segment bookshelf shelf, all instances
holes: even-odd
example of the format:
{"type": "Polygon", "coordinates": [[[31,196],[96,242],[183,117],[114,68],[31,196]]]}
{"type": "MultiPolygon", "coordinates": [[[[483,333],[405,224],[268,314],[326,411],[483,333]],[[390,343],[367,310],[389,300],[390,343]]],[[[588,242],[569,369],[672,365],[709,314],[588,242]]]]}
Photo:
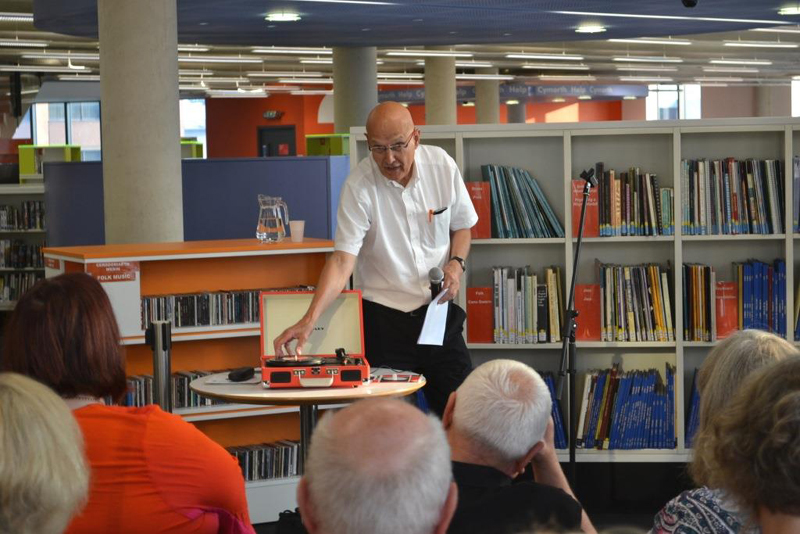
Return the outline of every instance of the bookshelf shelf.
{"type": "Polygon", "coordinates": [[[0,234],[45,234],[47,230],[43,229],[3,229],[5,230],[0,230],[0,234]]]}
{"type": "MultiPolygon", "coordinates": [[[[239,337],[247,337],[260,336],[260,327],[249,324],[247,325],[225,325],[218,328],[210,327],[195,327],[191,330],[182,328],[177,328],[172,330],[172,336],[175,341],[191,341],[221,339],[239,337]]],[[[122,339],[122,345],[140,345],[145,343],[144,333],[143,335],[126,337],[122,339]]]]}
{"type": "Polygon", "coordinates": [[[24,267],[26,268],[0,268],[0,272],[43,272],[46,270],[42,267],[43,268],[24,267]]]}
{"type": "MultiPolygon", "coordinates": [[[[185,420],[190,422],[232,419],[265,415],[275,415],[282,414],[299,413],[299,408],[296,406],[258,406],[242,404],[216,404],[216,405],[175,409],[173,413],[181,416],[185,420]]],[[[345,406],[344,404],[320,405],[319,410],[337,409],[345,406]]]]}
{"type": "Polygon", "coordinates": [[[0,301],[0,311],[9,311],[13,310],[16,304],[16,301],[0,301]]]}
{"type": "MultiPolygon", "coordinates": [[[[659,187],[674,189],[674,235],[598,237],[585,238],[576,278],[577,284],[598,284],[596,262],[619,265],[656,264],[669,267],[667,283],[675,342],[578,342],[578,373],[619,362],[625,371],[659,367],[663,377],[665,362],[675,366],[675,426],[677,446],[676,450],[612,451],[579,451],[578,462],[683,462],[689,459],[684,433],[693,375],[716,342],[684,342],[684,283],[681,266],[685,264],[705,264],[715,269],[717,281],[732,282],[732,263],[756,259],[767,263],[778,258],[786,262],[786,331],[793,333],[794,298],[800,264],[800,233],[792,233],[793,193],[792,158],[800,153],[800,118],[772,118],[689,121],[498,125],[422,126],[422,144],[430,136],[453,138],[452,145],[442,145],[455,160],[467,182],[484,181],[481,165],[495,164],[525,169],[536,179],[555,214],[567,233],[567,239],[527,240],[475,239],[458,301],[466,309],[467,289],[494,287],[493,267],[529,268],[540,277],[545,267],[561,267],[563,290],[571,279],[576,239],[571,237],[573,222],[572,180],[599,162],[621,174],[634,167],[657,176],[659,187]],[[683,235],[683,198],[691,198],[682,179],[683,160],[727,160],[782,160],[784,176],[781,195],[784,233],[728,235],[683,235]]],[[[468,343],[475,365],[493,358],[513,358],[544,372],[556,372],[560,361],[552,356],[561,348],[561,343],[521,344],[468,343]]],[[[368,154],[365,145],[352,143],[366,131],[355,127],[351,131],[351,166],[368,154]]],[[[569,414],[569,404],[562,403],[562,414],[569,414]]],[[[486,300],[493,299],[490,288],[486,300]]]]}
{"type": "Polygon", "coordinates": [[[7,195],[44,195],[44,184],[2,184],[0,187],[0,196],[7,195]]]}

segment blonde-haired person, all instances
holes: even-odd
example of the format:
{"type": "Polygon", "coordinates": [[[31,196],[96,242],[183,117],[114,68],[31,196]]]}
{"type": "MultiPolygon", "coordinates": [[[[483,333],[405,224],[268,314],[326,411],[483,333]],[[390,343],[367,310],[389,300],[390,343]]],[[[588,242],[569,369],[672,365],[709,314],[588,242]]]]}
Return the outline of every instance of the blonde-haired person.
{"type": "Polygon", "coordinates": [[[80,429],[63,400],[47,387],[25,376],[13,373],[0,373],[0,534],[61,534],[70,520],[85,502],[88,491],[89,472],[84,456],[84,449],[80,429]]]}
{"type": "MultiPolygon", "coordinates": [[[[776,335],[756,330],[743,330],[735,333],[718,344],[709,354],[698,373],[697,383],[700,396],[699,425],[693,441],[695,448],[702,447],[709,436],[711,425],[717,415],[729,405],[736,391],[748,376],[754,372],[775,363],[800,354],[791,344],[776,335]]],[[[717,533],[758,532],[749,529],[748,516],[733,502],[725,491],[708,484],[708,464],[704,458],[695,457],[689,468],[693,478],[700,487],[686,491],[670,501],[654,518],[654,525],[651,531],[657,534],[677,532],[686,533],[717,533]]]]}
{"type": "Polygon", "coordinates": [[[703,463],[704,482],[715,487],[724,488],[760,527],[762,534],[786,534],[800,532],[800,359],[791,358],[761,370],[748,378],[738,391],[730,406],[712,420],[706,437],[696,448],[696,461],[703,463]]]}

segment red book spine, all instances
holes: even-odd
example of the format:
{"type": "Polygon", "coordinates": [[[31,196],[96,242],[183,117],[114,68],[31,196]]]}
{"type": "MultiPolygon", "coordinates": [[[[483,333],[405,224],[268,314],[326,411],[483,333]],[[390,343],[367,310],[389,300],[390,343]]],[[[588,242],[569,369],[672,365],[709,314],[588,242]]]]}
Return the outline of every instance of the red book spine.
{"type": "Polygon", "coordinates": [[[721,281],[717,282],[716,293],[716,317],[717,339],[723,339],[729,336],[738,329],[739,322],[738,317],[738,286],[737,282],[725,282],[721,281]]]}
{"type": "Polygon", "coordinates": [[[467,188],[474,207],[478,216],[478,221],[471,229],[471,235],[473,239],[488,239],[492,237],[491,232],[491,203],[490,182],[466,182],[467,188]]]}
{"type": "Polygon", "coordinates": [[[475,287],[471,288],[467,288],[467,341],[470,343],[494,343],[494,338],[493,334],[494,324],[493,292],[491,287],[475,287]]]}
{"type": "Polygon", "coordinates": [[[600,284],[576,284],[574,293],[575,307],[579,314],[576,321],[578,326],[576,333],[576,340],[583,341],[601,341],[601,309],[600,284]]]}
{"type": "MultiPolygon", "coordinates": [[[[599,237],[599,217],[598,194],[597,188],[591,188],[587,202],[583,237],[599,237]]],[[[578,236],[581,210],[583,199],[584,180],[572,180],[572,217],[573,237],[577,238],[578,236]]]]}

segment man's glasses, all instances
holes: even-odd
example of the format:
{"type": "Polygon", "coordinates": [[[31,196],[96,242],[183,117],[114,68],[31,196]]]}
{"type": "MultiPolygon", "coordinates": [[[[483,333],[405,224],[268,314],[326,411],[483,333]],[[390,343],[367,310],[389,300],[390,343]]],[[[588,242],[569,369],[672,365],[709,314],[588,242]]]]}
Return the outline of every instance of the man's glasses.
{"type": "Polygon", "coordinates": [[[417,129],[414,129],[411,133],[408,138],[405,142],[396,143],[388,146],[386,145],[372,145],[367,148],[374,154],[385,155],[389,149],[390,150],[395,153],[399,153],[407,149],[417,129]]]}

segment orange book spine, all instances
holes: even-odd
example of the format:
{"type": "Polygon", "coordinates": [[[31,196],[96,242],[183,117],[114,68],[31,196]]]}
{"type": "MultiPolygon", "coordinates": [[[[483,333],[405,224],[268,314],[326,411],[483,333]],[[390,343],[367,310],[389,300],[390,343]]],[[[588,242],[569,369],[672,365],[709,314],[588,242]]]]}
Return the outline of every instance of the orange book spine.
{"type": "Polygon", "coordinates": [[[478,221],[471,229],[471,235],[473,239],[488,239],[492,237],[491,232],[491,195],[489,182],[466,182],[468,192],[478,216],[478,221]]]}
{"type": "Polygon", "coordinates": [[[470,343],[494,343],[494,338],[493,334],[494,322],[493,292],[491,287],[474,287],[467,289],[467,341],[470,343]]]}
{"type": "Polygon", "coordinates": [[[738,282],[725,282],[721,281],[716,283],[716,317],[717,339],[723,339],[729,336],[737,330],[739,326],[738,307],[738,282]]]}
{"type": "Polygon", "coordinates": [[[578,312],[577,324],[576,339],[580,341],[601,341],[601,307],[602,303],[599,284],[576,284],[575,288],[574,299],[575,308],[578,312]]]}
{"type": "MultiPolygon", "coordinates": [[[[597,188],[591,188],[587,201],[583,237],[599,237],[599,213],[598,192],[597,188]]],[[[573,237],[577,238],[579,229],[580,217],[583,199],[584,180],[572,180],[572,217],[573,237]]]]}

